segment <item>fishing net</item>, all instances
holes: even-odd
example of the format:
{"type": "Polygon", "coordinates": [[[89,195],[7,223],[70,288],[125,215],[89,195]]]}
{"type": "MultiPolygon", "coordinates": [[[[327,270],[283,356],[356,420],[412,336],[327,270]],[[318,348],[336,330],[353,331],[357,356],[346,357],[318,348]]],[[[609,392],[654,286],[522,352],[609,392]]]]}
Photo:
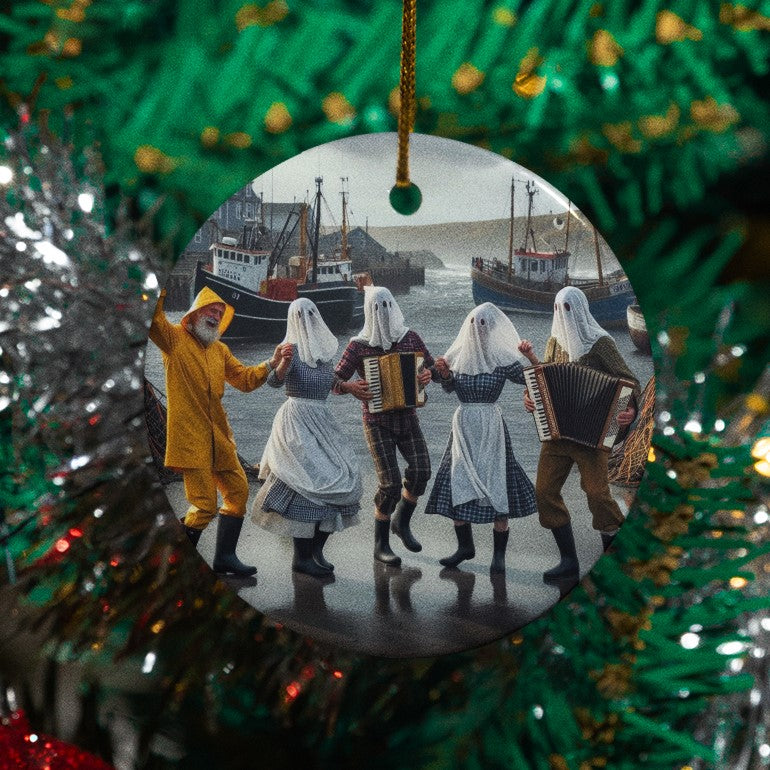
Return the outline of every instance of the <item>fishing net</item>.
{"type": "Polygon", "coordinates": [[[648,457],[654,426],[654,375],[647,383],[641,395],[638,420],[624,441],[619,444],[613,449],[609,461],[609,482],[614,485],[626,487],[637,487],[642,479],[648,457]]]}

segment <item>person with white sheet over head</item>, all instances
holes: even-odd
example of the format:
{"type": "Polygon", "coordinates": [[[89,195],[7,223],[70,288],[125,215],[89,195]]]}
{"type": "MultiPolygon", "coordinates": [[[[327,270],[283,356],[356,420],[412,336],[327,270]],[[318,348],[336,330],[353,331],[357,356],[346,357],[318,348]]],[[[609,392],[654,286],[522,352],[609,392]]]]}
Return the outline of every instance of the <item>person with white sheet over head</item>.
{"type": "Polygon", "coordinates": [[[358,513],[362,491],[359,462],[326,401],[334,380],[333,358],[338,348],[337,339],[324,322],[316,305],[306,297],[291,302],[288,310],[287,331],[281,346],[291,346],[293,355],[283,359],[266,381],[273,387],[284,387],[288,398],[275,415],[271,432],[260,463],[260,477],[266,480],[252,505],[252,520],[268,531],[294,537],[293,571],[320,577],[329,576],[335,567],[323,556],[323,548],[330,534],[359,523],[358,513]]]}
{"type": "Polygon", "coordinates": [[[424,369],[416,376],[422,387],[438,376],[433,368],[434,360],[419,335],[406,325],[402,312],[390,291],[386,287],[366,286],[364,303],[364,325],[359,334],[351,338],[336,369],[335,393],[350,393],[362,402],[364,431],[378,478],[378,489],[374,499],[375,511],[375,536],[374,559],[391,566],[399,566],[402,560],[392,551],[389,541],[389,530],[400,537],[408,551],[419,552],[422,547],[410,530],[410,521],[419,497],[425,490],[431,475],[431,468],[427,446],[414,407],[409,407],[373,414],[367,406],[373,395],[364,376],[363,359],[372,356],[380,356],[390,353],[420,353],[424,358],[424,369]],[[401,454],[407,463],[402,480],[397,453],[401,454]]]}
{"type": "Polygon", "coordinates": [[[443,357],[436,358],[436,368],[443,377],[442,388],[457,395],[461,403],[453,417],[451,434],[426,507],[426,513],[443,515],[453,520],[458,547],[455,553],[439,560],[442,565],[452,567],[475,556],[471,524],[493,524],[493,557],[490,573],[502,573],[505,569],[505,554],[509,537],[509,519],[532,515],[536,512],[534,487],[514,456],[510,435],[497,402],[507,381],[524,385],[522,362],[534,355],[530,341],[521,339],[511,320],[493,303],[483,303],[468,313],[456,338],[443,357]]]}
{"type": "MultiPolygon", "coordinates": [[[[573,580],[579,576],[579,567],[570,515],[561,493],[573,465],[577,465],[592,517],[593,528],[599,531],[606,550],[624,520],[623,515],[609,488],[608,477],[608,452],[588,447],[566,438],[542,442],[535,487],[540,524],[552,531],[560,554],[560,564],[544,573],[545,581],[573,580]]],[[[625,363],[612,338],[592,316],[586,295],[577,287],[567,286],[558,292],[555,299],[551,336],[546,345],[545,362],[575,362],[636,383],[636,398],[639,392],[638,380],[625,363]]],[[[625,427],[632,423],[636,415],[635,397],[628,408],[617,415],[618,426],[625,427]]],[[[533,412],[536,405],[526,392],[524,402],[526,410],[533,412]]]]}

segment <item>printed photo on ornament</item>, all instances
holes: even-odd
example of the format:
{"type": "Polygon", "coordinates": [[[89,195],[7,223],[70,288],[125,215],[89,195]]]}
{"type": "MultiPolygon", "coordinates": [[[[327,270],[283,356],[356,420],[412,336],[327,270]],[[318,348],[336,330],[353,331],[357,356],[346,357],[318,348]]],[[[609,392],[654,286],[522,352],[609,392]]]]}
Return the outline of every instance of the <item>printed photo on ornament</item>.
{"type": "Polygon", "coordinates": [[[629,281],[609,246],[577,205],[531,171],[504,158],[464,143],[417,134],[410,137],[411,176],[423,199],[414,214],[402,215],[391,205],[397,137],[392,133],[354,137],[311,149],[250,181],[212,213],[187,245],[165,283],[150,328],[145,367],[146,421],[154,460],[168,500],[191,544],[189,558],[202,558],[240,597],[275,623],[348,650],[396,658],[452,653],[497,640],[542,615],[570,591],[611,545],[631,507],[650,449],[654,404],[654,374],[646,325],[629,281]]]}

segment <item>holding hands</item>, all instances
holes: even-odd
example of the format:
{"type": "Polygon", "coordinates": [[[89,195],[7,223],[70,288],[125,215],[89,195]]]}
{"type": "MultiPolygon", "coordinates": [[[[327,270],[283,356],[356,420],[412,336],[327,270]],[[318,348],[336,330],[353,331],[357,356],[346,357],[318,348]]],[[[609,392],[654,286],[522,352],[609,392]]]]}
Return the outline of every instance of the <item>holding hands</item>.
{"type": "Polygon", "coordinates": [[[275,371],[277,377],[282,381],[293,357],[293,347],[292,343],[278,344],[270,361],[271,366],[275,371]]]}
{"type": "Polygon", "coordinates": [[[450,376],[450,370],[448,364],[446,360],[442,355],[435,360],[435,367],[438,372],[443,379],[448,379],[450,376]]]}
{"type": "Polygon", "coordinates": [[[277,368],[280,363],[283,356],[283,350],[285,345],[281,344],[277,345],[271,358],[269,362],[271,367],[274,369],[277,368]]]}

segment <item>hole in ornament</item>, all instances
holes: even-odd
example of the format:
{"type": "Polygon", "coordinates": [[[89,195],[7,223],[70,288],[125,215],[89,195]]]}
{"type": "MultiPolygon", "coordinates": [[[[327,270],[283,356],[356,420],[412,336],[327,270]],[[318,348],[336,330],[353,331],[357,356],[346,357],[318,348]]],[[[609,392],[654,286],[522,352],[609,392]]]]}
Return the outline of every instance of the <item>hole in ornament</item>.
{"type": "Polygon", "coordinates": [[[458,142],[417,135],[412,137],[412,169],[424,184],[425,202],[407,223],[393,211],[383,182],[392,172],[392,133],[341,140],[308,151],[247,184],[212,215],[189,243],[166,284],[165,319],[157,314],[146,359],[148,427],[156,460],[186,473],[162,472],[168,498],[203,559],[222,572],[237,594],[272,620],[324,642],[364,653],[400,657],[440,654],[472,648],[507,635],[548,610],[591,569],[626,514],[644,469],[652,428],[652,364],[642,336],[647,333],[630,285],[610,249],[578,208],[542,179],[497,155],[458,142]],[[614,395],[599,408],[586,394],[617,387],[594,368],[618,351],[629,386],[640,415],[623,442],[597,450],[580,442],[606,443],[592,420],[599,414],[618,432],[614,395]],[[189,310],[221,300],[227,305],[217,328],[223,338],[207,346],[189,310]],[[425,404],[412,410],[420,362],[412,355],[382,361],[383,351],[415,352],[435,362],[425,404]],[[367,395],[354,370],[366,360],[369,395],[397,408],[366,419],[358,396],[367,395]],[[550,450],[565,446],[595,468],[582,480],[599,504],[590,512],[578,469],[550,450]],[[545,424],[539,401],[549,395],[564,424],[545,424]],[[529,358],[573,358],[571,366],[531,369],[529,358]],[[272,359],[285,381],[271,388],[263,362],[272,359]],[[567,517],[558,505],[555,478],[563,474],[567,517]],[[524,408],[525,381],[536,401],[534,415],[524,408]],[[565,387],[548,378],[553,371],[564,373],[565,387]],[[545,440],[557,428],[573,438],[545,440]],[[288,328],[293,345],[277,348],[288,328]],[[573,365],[575,359],[591,365],[587,373],[573,365]],[[209,411],[218,421],[212,440],[209,411]],[[332,393],[335,369],[342,384],[332,393]]]}

